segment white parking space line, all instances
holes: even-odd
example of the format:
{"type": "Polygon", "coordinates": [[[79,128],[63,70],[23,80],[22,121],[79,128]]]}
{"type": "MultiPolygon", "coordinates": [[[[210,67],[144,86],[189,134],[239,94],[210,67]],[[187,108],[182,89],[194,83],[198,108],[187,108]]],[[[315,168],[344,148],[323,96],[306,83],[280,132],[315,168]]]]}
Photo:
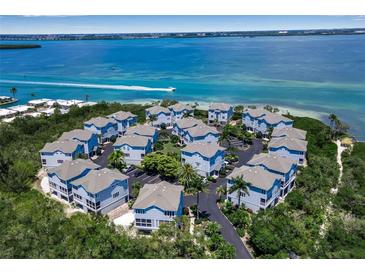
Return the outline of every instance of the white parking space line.
{"type": "Polygon", "coordinates": [[[134,169],[128,172],[126,173],[129,175],[134,174],[137,170],[138,169],[134,169]]]}

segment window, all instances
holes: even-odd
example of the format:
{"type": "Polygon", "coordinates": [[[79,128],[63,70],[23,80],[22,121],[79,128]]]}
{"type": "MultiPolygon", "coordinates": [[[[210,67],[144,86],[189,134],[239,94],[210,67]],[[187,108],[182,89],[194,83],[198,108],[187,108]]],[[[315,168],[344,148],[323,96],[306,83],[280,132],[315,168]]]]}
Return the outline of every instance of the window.
{"type": "Polygon", "coordinates": [[[135,212],[139,214],[144,214],[145,212],[145,210],[143,209],[135,209],[135,212]]]}
{"type": "Polygon", "coordinates": [[[74,193],[74,197],[79,200],[82,200],[82,196],[78,195],[79,194],[74,193]]]}
{"type": "Polygon", "coordinates": [[[266,201],[265,199],[261,198],[260,200],[260,204],[263,205],[265,205],[266,201]]]}
{"type": "Polygon", "coordinates": [[[49,183],[51,187],[56,188],[57,188],[57,184],[53,183],[55,182],[51,182],[49,183]]]}
{"type": "Polygon", "coordinates": [[[195,164],[198,168],[200,165],[200,163],[199,162],[195,162],[195,164]]]}
{"type": "Polygon", "coordinates": [[[175,216],[175,212],[173,211],[166,211],[165,210],[164,215],[171,217],[175,216]]]}
{"type": "Polygon", "coordinates": [[[117,198],[119,196],[119,192],[117,192],[113,194],[113,198],[117,198]]]}
{"type": "Polygon", "coordinates": [[[61,163],[59,164],[63,163],[63,160],[57,160],[57,163],[61,163]]]}
{"type": "Polygon", "coordinates": [[[245,197],[246,195],[246,193],[242,192],[240,193],[241,197],[245,197]]]}
{"type": "Polygon", "coordinates": [[[59,186],[59,188],[61,191],[62,192],[66,194],[68,193],[67,189],[61,186],[59,186]]]}
{"type": "Polygon", "coordinates": [[[46,159],[42,159],[42,164],[44,165],[48,164],[47,163],[46,159]]]}
{"type": "Polygon", "coordinates": [[[145,155],[146,154],[141,154],[141,157],[144,157],[145,155]]]}
{"type": "Polygon", "coordinates": [[[125,153],[124,156],[126,157],[130,157],[130,154],[129,153],[125,153]]]}
{"type": "Polygon", "coordinates": [[[152,227],[152,220],[150,219],[136,219],[136,226],[145,227],[152,227]]]}
{"type": "Polygon", "coordinates": [[[91,208],[96,209],[96,204],[95,203],[90,201],[91,200],[86,200],[86,202],[87,206],[91,208]]]}

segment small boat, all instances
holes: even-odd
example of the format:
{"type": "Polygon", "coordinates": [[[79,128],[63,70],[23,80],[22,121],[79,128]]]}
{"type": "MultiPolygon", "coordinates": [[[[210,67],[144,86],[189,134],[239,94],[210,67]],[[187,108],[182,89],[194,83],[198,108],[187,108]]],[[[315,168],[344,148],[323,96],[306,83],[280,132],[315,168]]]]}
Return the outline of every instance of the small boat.
{"type": "Polygon", "coordinates": [[[168,90],[169,88],[172,92],[176,91],[176,88],[172,87],[168,87],[168,90]]]}

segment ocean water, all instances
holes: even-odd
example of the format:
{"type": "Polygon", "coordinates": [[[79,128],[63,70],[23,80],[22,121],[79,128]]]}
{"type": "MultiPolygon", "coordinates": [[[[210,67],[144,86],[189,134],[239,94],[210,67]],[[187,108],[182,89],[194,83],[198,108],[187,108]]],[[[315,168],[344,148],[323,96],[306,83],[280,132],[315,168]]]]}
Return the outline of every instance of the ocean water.
{"type": "Polygon", "coordinates": [[[351,36],[274,37],[246,38],[163,39],[129,40],[109,41],[105,40],[93,41],[37,41],[43,48],[23,50],[0,50],[0,95],[10,95],[9,88],[15,86],[18,90],[16,97],[23,103],[35,98],[84,99],[87,93],[92,101],[145,102],[167,98],[183,101],[205,103],[214,102],[226,102],[236,104],[270,104],[278,106],[295,114],[313,116],[326,121],[329,113],[334,113],[351,126],[351,132],[360,140],[365,140],[365,35],[351,36]],[[165,91],[169,87],[176,87],[176,92],[165,91]]]}

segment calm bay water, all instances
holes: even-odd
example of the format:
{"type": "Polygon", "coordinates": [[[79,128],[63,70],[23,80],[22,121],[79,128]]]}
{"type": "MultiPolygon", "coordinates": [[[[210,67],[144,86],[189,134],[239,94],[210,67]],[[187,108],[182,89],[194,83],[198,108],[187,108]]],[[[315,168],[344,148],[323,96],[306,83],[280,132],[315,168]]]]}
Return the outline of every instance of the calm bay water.
{"type": "Polygon", "coordinates": [[[17,98],[23,103],[35,98],[45,98],[84,99],[85,94],[89,94],[92,101],[146,101],[167,98],[185,101],[242,103],[247,104],[270,104],[279,106],[292,112],[321,118],[325,121],[328,113],[334,113],[351,126],[351,131],[358,139],[365,140],[365,35],[357,36],[336,36],[236,38],[172,39],[109,41],[54,41],[34,42],[42,45],[41,49],[17,50],[0,50],[0,95],[10,95],[9,88],[15,85],[18,89],[17,98]],[[160,88],[175,87],[178,89],[173,93],[162,91],[128,90],[106,89],[97,85],[128,85],[160,88]],[[95,84],[94,88],[78,87],[62,87],[60,83],[95,84]],[[44,82],[48,85],[30,84],[25,82],[44,82]],[[9,80],[21,82],[13,84],[9,80]]]}

